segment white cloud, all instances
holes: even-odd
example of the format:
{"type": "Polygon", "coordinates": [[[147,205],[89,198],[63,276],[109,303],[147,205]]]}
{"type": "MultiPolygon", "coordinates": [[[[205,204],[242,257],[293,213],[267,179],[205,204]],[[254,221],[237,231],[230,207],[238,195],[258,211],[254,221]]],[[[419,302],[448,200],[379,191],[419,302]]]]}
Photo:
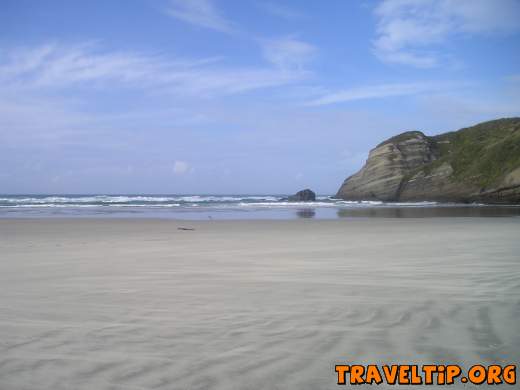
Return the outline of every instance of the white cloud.
{"type": "Polygon", "coordinates": [[[190,166],[187,162],[178,160],[174,162],[173,169],[173,173],[176,175],[182,175],[190,171],[191,170],[190,166]]]}
{"type": "Polygon", "coordinates": [[[385,62],[391,63],[395,63],[413,66],[419,68],[431,68],[437,66],[439,62],[438,58],[434,55],[430,53],[421,53],[421,54],[409,52],[402,51],[386,50],[379,50],[381,49],[375,51],[378,58],[385,62]]]}
{"type": "Polygon", "coordinates": [[[374,52],[382,61],[404,64],[419,67],[431,67],[441,64],[442,56],[435,49],[454,36],[461,35],[494,34],[505,34],[520,31],[520,2],[516,0],[383,0],[375,10],[375,14],[378,19],[377,30],[377,37],[374,42],[374,52]]]}
{"type": "Polygon", "coordinates": [[[201,27],[211,29],[222,32],[229,33],[233,31],[233,28],[230,22],[223,17],[214,5],[211,0],[171,0],[166,12],[170,15],[185,22],[201,27]]]}
{"type": "Polygon", "coordinates": [[[308,103],[308,105],[317,106],[358,100],[390,97],[415,95],[437,91],[453,87],[455,84],[447,83],[416,82],[418,83],[407,83],[385,84],[358,87],[329,93],[322,96],[308,103]]]}
{"type": "Polygon", "coordinates": [[[315,56],[317,50],[314,46],[306,42],[297,39],[291,36],[276,38],[278,39],[262,40],[261,42],[265,58],[278,67],[284,69],[303,69],[304,65],[315,56]]]}
{"type": "Polygon", "coordinates": [[[196,60],[173,59],[168,57],[134,52],[101,51],[92,45],[84,44],[73,46],[62,46],[55,44],[48,44],[37,47],[21,48],[3,53],[0,57],[0,80],[4,89],[39,88],[96,87],[107,88],[122,87],[144,89],[186,95],[204,96],[227,95],[258,89],[284,85],[300,80],[306,76],[306,72],[285,69],[278,67],[252,67],[246,68],[217,66],[218,58],[208,58],[196,60]]]}

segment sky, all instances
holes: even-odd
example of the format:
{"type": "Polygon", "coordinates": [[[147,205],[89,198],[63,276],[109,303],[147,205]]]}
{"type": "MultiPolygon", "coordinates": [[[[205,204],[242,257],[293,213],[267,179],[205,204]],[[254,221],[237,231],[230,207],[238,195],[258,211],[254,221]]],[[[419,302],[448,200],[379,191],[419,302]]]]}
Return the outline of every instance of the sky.
{"type": "Polygon", "coordinates": [[[322,194],[334,194],[344,179],[362,167],[370,149],[388,137],[407,130],[419,130],[431,135],[454,130],[494,118],[520,116],[520,0],[327,0],[176,0],[48,1],[0,0],[0,193],[64,193],[287,194],[308,187],[322,194]]]}

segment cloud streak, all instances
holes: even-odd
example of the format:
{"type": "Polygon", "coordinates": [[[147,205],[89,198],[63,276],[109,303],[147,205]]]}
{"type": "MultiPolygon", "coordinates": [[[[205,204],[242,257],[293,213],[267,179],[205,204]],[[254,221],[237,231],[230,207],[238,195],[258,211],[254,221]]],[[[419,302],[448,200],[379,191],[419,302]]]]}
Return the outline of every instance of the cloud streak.
{"type": "Polygon", "coordinates": [[[282,69],[303,69],[306,64],[314,57],[317,51],[316,47],[308,43],[291,36],[281,37],[281,38],[266,40],[261,40],[264,56],[269,62],[282,69]]]}
{"type": "Polygon", "coordinates": [[[231,23],[222,16],[211,0],[170,0],[170,4],[166,10],[167,14],[179,20],[196,26],[213,30],[225,33],[232,33],[234,29],[231,23]]]}
{"type": "Polygon", "coordinates": [[[409,65],[421,68],[435,67],[442,63],[442,57],[436,49],[453,37],[462,36],[500,34],[508,34],[520,31],[520,2],[515,0],[384,0],[374,9],[377,20],[376,38],[373,43],[373,49],[376,56],[385,62],[409,65]]]}
{"type": "Polygon", "coordinates": [[[417,83],[405,83],[383,84],[357,87],[329,93],[309,102],[307,105],[314,106],[319,106],[368,99],[378,99],[390,97],[406,96],[410,96],[444,90],[454,87],[456,85],[449,83],[415,82],[417,83]]]}
{"type": "Polygon", "coordinates": [[[82,44],[74,46],[63,46],[55,44],[47,44],[38,47],[19,49],[4,53],[0,59],[0,81],[5,88],[16,89],[54,89],[74,87],[91,88],[124,88],[147,89],[160,92],[194,96],[223,96],[293,83],[306,77],[307,73],[303,69],[290,71],[279,66],[251,67],[224,67],[219,58],[206,58],[194,60],[177,59],[156,55],[132,52],[102,51],[88,44],[82,44]]]}

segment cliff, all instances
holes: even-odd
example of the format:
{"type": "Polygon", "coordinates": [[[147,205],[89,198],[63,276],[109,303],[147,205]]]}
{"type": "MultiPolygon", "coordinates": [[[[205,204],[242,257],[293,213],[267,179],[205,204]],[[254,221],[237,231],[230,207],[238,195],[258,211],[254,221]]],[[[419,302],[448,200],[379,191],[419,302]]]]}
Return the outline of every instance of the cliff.
{"type": "Polygon", "coordinates": [[[371,150],[365,165],[360,171],[346,179],[338,191],[336,197],[348,200],[417,201],[428,201],[507,203],[520,203],[520,118],[507,118],[482,123],[475,126],[435,136],[428,136],[418,131],[406,132],[386,140],[371,150]]]}

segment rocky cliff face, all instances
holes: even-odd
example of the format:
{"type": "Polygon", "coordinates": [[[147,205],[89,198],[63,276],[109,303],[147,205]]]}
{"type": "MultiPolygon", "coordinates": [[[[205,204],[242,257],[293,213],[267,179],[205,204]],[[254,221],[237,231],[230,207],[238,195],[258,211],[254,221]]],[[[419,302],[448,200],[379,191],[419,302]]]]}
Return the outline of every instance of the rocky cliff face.
{"type": "Polygon", "coordinates": [[[336,197],[348,200],[417,201],[440,201],[469,202],[478,201],[494,203],[520,203],[520,118],[512,118],[488,122],[469,128],[433,137],[429,137],[418,131],[407,132],[391,138],[371,150],[365,166],[357,173],[346,179],[338,191],[336,197]]]}
{"type": "Polygon", "coordinates": [[[413,170],[425,164],[432,162],[438,157],[435,145],[421,132],[416,131],[404,133],[384,142],[372,150],[364,167],[357,173],[346,179],[344,183],[338,192],[339,197],[351,200],[379,200],[390,201],[398,199],[404,178],[413,170]]]}

